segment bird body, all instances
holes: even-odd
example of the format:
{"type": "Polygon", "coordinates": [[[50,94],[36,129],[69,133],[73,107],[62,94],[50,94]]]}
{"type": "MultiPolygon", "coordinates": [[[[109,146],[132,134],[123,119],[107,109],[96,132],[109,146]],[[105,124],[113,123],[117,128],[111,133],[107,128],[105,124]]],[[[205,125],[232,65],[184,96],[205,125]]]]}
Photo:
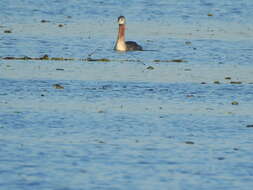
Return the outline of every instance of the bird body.
{"type": "Polygon", "coordinates": [[[126,21],[124,16],[120,16],[119,18],[118,16],[118,21],[119,27],[117,40],[115,45],[114,49],[118,51],[141,51],[143,50],[142,47],[135,42],[133,41],[125,41],[125,34],[126,26],[125,28],[126,21]]]}

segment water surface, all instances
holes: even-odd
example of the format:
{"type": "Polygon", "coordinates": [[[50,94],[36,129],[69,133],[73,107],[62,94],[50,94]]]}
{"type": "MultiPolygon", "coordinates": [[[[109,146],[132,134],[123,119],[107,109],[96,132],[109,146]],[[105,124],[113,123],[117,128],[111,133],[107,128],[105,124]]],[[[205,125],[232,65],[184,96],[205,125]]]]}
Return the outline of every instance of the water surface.
{"type": "Polygon", "coordinates": [[[253,107],[253,50],[253,24],[252,17],[253,2],[249,0],[232,1],[190,1],[160,0],[153,2],[143,0],[123,2],[119,1],[41,0],[33,1],[1,0],[0,5],[0,169],[0,189],[53,189],[57,190],[110,189],[183,189],[192,190],[235,189],[250,190],[253,185],[252,139],[253,107]],[[147,50],[153,51],[118,53],[112,50],[115,41],[117,30],[116,20],[119,15],[124,15],[127,19],[127,39],[137,41],[147,50]],[[3,57],[41,57],[46,54],[50,57],[74,58],[73,61],[4,60],[3,57]],[[87,58],[90,53],[92,58],[108,58],[110,62],[88,62],[80,59],[87,58]],[[60,84],[65,89],[56,89],[54,84],[60,84]],[[171,62],[174,58],[183,62],[171,62]]]}

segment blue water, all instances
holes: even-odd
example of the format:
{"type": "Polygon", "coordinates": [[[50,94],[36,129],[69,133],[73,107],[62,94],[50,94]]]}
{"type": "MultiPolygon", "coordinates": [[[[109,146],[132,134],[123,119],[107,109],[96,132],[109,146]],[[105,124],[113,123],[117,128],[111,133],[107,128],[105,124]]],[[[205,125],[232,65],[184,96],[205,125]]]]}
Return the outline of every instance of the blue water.
{"type": "Polygon", "coordinates": [[[153,20],[162,22],[166,21],[175,20],[185,22],[192,22],[194,23],[207,21],[209,19],[206,14],[211,13],[215,15],[212,19],[217,20],[221,20],[229,22],[240,22],[252,24],[252,12],[253,4],[251,0],[244,0],[234,1],[228,0],[218,1],[198,0],[193,2],[189,0],[181,1],[173,0],[169,1],[165,0],[160,0],[155,2],[151,2],[146,0],[140,0],[136,1],[132,0],[125,2],[110,0],[106,1],[98,0],[94,1],[82,0],[71,0],[73,1],[65,0],[44,0],[32,1],[27,0],[23,1],[11,0],[3,0],[0,2],[1,10],[1,24],[12,23],[29,23],[38,21],[42,19],[51,20],[57,22],[61,21],[75,22],[75,20],[91,18],[102,22],[105,20],[111,20],[120,15],[124,15],[128,18],[140,21],[144,21],[153,20]],[[74,19],[67,19],[66,16],[70,16],[74,19]]]}
{"type": "MultiPolygon", "coordinates": [[[[23,79],[11,76],[0,77],[0,190],[41,189],[45,190],[124,189],[139,189],[232,190],[251,190],[253,185],[253,128],[247,126],[253,124],[253,77],[248,77],[240,84],[231,84],[227,81],[217,84],[200,78],[198,83],[189,81],[164,82],[134,81],[115,79],[111,81],[96,79],[90,81],[82,80],[77,75],[76,80],[59,80],[54,76],[60,72],[68,76],[65,72],[77,72],[76,67],[102,65],[106,68],[115,66],[117,60],[128,59],[140,60],[140,62],[118,62],[119,66],[146,65],[152,63],[155,68],[166,65],[181,68],[189,68],[193,71],[202,66],[221,68],[231,66],[236,74],[242,68],[246,68],[253,73],[253,40],[249,37],[252,33],[253,1],[249,0],[229,1],[209,1],[203,0],[193,1],[159,0],[154,2],[142,0],[131,1],[41,0],[32,1],[0,0],[0,57],[12,56],[17,57],[27,56],[38,57],[48,54],[50,57],[85,58],[96,49],[93,58],[109,58],[115,61],[107,63],[68,62],[74,69],[67,68],[63,71],[55,71],[55,63],[44,61],[29,61],[31,72],[35,67],[46,69],[52,73],[50,78],[23,79]],[[129,31],[133,21],[135,27],[144,23],[157,23],[152,27],[157,28],[158,34],[149,32],[147,28],[141,28],[143,35],[138,34],[138,30],[129,33],[129,37],[135,37],[144,48],[157,51],[120,54],[113,51],[116,27],[110,32],[106,25],[113,25],[119,15],[124,15],[129,21],[129,31]],[[215,30],[214,37],[206,35],[193,37],[186,31],[182,36],[176,35],[178,28],[170,35],[160,31],[162,26],[192,26],[199,27],[202,35],[208,32],[202,29],[208,24],[215,30]],[[243,30],[233,32],[233,36],[238,35],[238,39],[224,38],[217,32],[221,26],[232,26],[243,26],[243,30]],[[88,20],[106,28],[106,32],[86,28],[88,20]],[[173,63],[163,62],[154,64],[152,60],[169,60],[182,58],[186,63],[173,63]],[[68,25],[72,26],[84,22],[83,31],[67,30],[68,25]],[[60,83],[65,89],[56,89],[52,86],[60,83]],[[3,32],[8,29],[13,31],[9,34],[3,32]],[[59,30],[58,24],[66,24],[59,30]],[[232,101],[237,101],[239,105],[232,105],[232,101]],[[41,26],[45,25],[45,31],[41,31],[41,26]],[[40,23],[47,19],[50,23],[40,23]],[[187,46],[186,41],[192,42],[187,46]]],[[[0,59],[0,72],[14,69],[19,64],[23,64],[27,61],[4,60],[0,59]]],[[[231,78],[238,82],[246,73],[240,73],[238,78],[231,78]]],[[[17,76],[24,71],[16,71],[17,76]]],[[[63,67],[59,61],[59,68],[63,67]]],[[[223,77],[228,77],[226,72],[223,77]]]]}
{"type": "Polygon", "coordinates": [[[252,115],[214,115],[189,113],[177,114],[167,114],[158,109],[169,101],[195,104],[206,103],[210,106],[214,105],[225,104],[224,99],[231,102],[235,96],[239,102],[252,102],[252,85],[235,87],[211,85],[203,86],[188,84],[173,84],[113,83],[108,82],[102,83],[78,81],[65,81],[64,85],[67,91],[58,91],[50,86],[57,81],[15,81],[2,79],[0,81],[2,106],[0,117],[1,129],[1,167],[0,171],[1,177],[0,185],[2,189],[126,189],[153,189],[157,187],[164,189],[172,187],[176,189],[195,189],[201,187],[201,189],[236,189],[250,189],[252,174],[252,141],[251,128],[246,128],[247,122],[253,120],[252,115]],[[97,104],[105,99],[110,99],[116,102],[119,99],[126,100],[121,102],[123,106],[120,111],[107,110],[103,113],[81,109],[71,105],[75,103],[83,104],[87,102],[97,104]],[[126,112],[124,108],[128,102],[145,103],[147,108],[152,110],[141,113],[126,112]],[[154,100],[162,101],[160,105],[150,107],[148,104],[154,100]],[[190,93],[199,96],[191,98],[184,98],[190,93]],[[186,140],[195,144],[185,144],[186,140]],[[16,107],[12,103],[22,105],[16,107]],[[57,107],[60,103],[64,106],[57,107]]]}

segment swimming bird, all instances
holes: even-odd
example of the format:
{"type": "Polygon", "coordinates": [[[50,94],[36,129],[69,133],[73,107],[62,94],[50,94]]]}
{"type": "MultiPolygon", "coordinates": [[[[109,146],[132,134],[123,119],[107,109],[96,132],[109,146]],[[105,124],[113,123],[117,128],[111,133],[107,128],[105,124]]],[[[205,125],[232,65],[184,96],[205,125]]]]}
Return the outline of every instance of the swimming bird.
{"type": "Polygon", "coordinates": [[[124,16],[119,16],[118,18],[118,22],[119,26],[118,35],[116,43],[114,49],[118,51],[142,51],[143,49],[142,47],[135,42],[133,41],[125,41],[126,20],[124,16]]]}

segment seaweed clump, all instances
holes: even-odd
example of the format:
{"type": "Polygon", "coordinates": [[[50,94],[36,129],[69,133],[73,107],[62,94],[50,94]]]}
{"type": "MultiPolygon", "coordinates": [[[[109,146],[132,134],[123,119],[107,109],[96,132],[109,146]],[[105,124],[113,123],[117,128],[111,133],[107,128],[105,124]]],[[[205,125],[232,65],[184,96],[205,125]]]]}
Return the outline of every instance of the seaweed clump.
{"type": "Polygon", "coordinates": [[[157,63],[160,62],[173,62],[177,63],[188,62],[182,59],[173,59],[171,60],[156,60],[152,61],[157,63]]]}
{"type": "Polygon", "coordinates": [[[89,57],[85,59],[83,59],[83,61],[94,62],[110,62],[110,60],[106,58],[94,59],[89,57]]]}
{"type": "Polygon", "coordinates": [[[35,58],[33,58],[28,56],[20,57],[5,57],[1,59],[8,60],[45,60],[60,61],[69,61],[74,60],[73,58],[69,58],[57,57],[51,57],[51,58],[46,54],[41,57],[35,58]]]}
{"type": "Polygon", "coordinates": [[[65,88],[61,85],[59,84],[53,84],[53,87],[56,89],[63,89],[65,88]]]}

